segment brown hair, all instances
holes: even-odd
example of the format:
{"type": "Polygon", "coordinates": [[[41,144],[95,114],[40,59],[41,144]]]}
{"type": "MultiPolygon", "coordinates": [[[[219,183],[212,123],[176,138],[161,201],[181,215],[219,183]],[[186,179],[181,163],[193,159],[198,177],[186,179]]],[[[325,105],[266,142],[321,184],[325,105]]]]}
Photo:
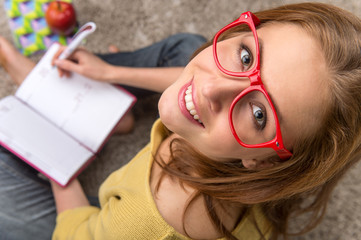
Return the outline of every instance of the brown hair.
{"type": "MultiPolygon", "coordinates": [[[[184,183],[198,190],[199,196],[204,197],[210,215],[214,223],[225,236],[231,239],[235,239],[222,223],[215,212],[213,207],[217,203],[227,204],[227,202],[238,203],[247,209],[254,204],[260,205],[264,214],[272,224],[273,230],[273,239],[282,234],[286,239],[290,234],[288,225],[291,215],[307,212],[311,213],[310,220],[298,234],[303,233],[313,228],[322,218],[331,192],[344,173],[356,162],[361,159],[361,22],[359,18],[346,11],[331,5],[319,3],[304,3],[283,6],[269,10],[262,11],[255,14],[261,21],[260,27],[273,22],[289,23],[299,26],[312,36],[319,45],[324,55],[329,73],[328,85],[331,93],[323,116],[320,120],[321,126],[316,133],[310,136],[303,136],[294,144],[292,158],[269,169],[257,170],[246,169],[239,164],[239,160],[231,161],[226,163],[214,161],[203,156],[182,140],[173,140],[171,147],[172,156],[170,162],[166,164],[158,158],[157,162],[163,167],[164,173],[178,178],[184,183]],[[190,174],[196,172],[196,176],[190,174]]],[[[213,43],[209,42],[200,51],[213,43]]]]}

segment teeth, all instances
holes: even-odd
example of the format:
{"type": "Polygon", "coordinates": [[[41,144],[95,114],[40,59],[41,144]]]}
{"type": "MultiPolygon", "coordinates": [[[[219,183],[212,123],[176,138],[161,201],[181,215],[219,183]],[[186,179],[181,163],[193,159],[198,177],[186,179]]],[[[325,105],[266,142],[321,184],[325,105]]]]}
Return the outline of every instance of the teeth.
{"type": "Polygon", "coordinates": [[[192,97],[192,86],[189,86],[186,91],[185,93],[186,93],[184,98],[186,103],[186,107],[189,112],[193,117],[196,120],[200,123],[202,123],[200,119],[199,120],[199,115],[198,115],[193,102],[192,97]]]}
{"type": "Polygon", "coordinates": [[[185,99],[186,103],[187,103],[192,101],[192,96],[190,95],[185,95],[185,99]]]}
{"type": "Polygon", "coordinates": [[[193,103],[194,102],[186,102],[186,107],[189,111],[195,109],[195,107],[193,103]]]}

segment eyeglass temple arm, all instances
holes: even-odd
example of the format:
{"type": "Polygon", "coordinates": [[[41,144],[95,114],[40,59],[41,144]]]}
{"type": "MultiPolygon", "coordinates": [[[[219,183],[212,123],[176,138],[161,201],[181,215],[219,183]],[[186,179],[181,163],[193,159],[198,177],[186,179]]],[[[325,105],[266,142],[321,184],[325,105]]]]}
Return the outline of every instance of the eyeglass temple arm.
{"type": "Polygon", "coordinates": [[[287,150],[283,148],[284,149],[277,149],[276,151],[278,156],[283,160],[290,159],[288,158],[292,157],[292,153],[287,150]]]}

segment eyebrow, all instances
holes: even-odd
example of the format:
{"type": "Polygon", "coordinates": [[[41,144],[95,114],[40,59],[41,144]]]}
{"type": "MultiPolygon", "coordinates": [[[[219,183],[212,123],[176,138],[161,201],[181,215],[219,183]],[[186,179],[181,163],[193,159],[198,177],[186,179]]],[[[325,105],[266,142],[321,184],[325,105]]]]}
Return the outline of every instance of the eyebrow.
{"type": "Polygon", "coordinates": [[[258,38],[259,46],[260,63],[260,66],[264,65],[263,64],[263,48],[264,50],[263,45],[263,40],[260,38],[258,38]]]}
{"type": "MultiPolygon", "coordinates": [[[[274,108],[276,112],[279,124],[281,125],[282,121],[283,123],[283,118],[276,103],[275,102],[273,97],[271,93],[266,89],[269,96],[272,102],[274,108]]],[[[263,50],[264,50],[263,46],[263,41],[262,39],[258,37],[259,46],[260,64],[260,69],[263,65],[263,50]]]]}
{"type": "Polygon", "coordinates": [[[267,91],[268,94],[272,102],[274,108],[276,112],[279,124],[281,125],[282,121],[283,123],[283,118],[280,112],[279,113],[279,109],[278,107],[273,99],[272,95],[267,91]]]}
{"type": "MultiPolygon", "coordinates": [[[[272,103],[277,115],[279,124],[281,124],[283,122],[283,118],[279,111],[279,109],[274,100],[273,99],[275,98],[273,98],[271,93],[267,91],[268,94],[272,102],[272,103]]],[[[258,38],[259,47],[260,63],[260,69],[263,65],[263,52],[264,48],[263,47],[263,41],[259,36],[258,38]]],[[[253,37],[253,33],[250,33],[245,36],[246,37],[253,37]]]]}

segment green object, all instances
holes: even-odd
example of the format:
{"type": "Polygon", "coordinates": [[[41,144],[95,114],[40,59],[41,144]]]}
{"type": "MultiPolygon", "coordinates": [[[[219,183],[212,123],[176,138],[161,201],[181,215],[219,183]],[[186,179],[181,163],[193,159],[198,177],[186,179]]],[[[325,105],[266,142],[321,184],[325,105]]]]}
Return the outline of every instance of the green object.
{"type": "MultiPolygon", "coordinates": [[[[15,45],[23,55],[29,56],[35,53],[46,50],[55,42],[57,42],[63,45],[68,45],[71,40],[71,36],[63,36],[53,33],[47,25],[45,18],[45,12],[49,3],[54,0],[6,0],[4,5],[9,22],[10,29],[11,29],[15,45]]],[[[65,2],[72,3],[72,0],[61,0],[65,2]]]]}

